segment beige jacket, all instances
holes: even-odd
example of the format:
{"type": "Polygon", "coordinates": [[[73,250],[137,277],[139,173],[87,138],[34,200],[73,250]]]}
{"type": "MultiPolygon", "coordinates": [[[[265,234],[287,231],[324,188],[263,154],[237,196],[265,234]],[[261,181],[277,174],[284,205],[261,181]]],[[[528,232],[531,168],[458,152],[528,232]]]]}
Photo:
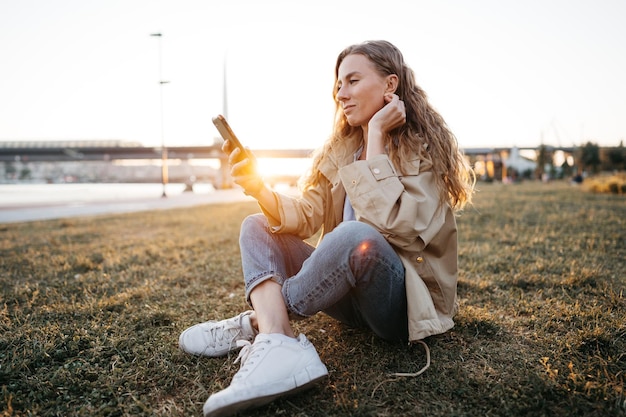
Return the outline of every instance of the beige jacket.
{"type": "Polygon", "coordinates": [[[439,194],[429,164],[419,160],[412,161],[410,172],[403,176],[399,176],[387,155],[380,155],[366,161],[353,161],[354,151],[350,150],[342,157],[333,152],[319,165],[323,178],[317,186],[297,198],[276,193],[280,209],[280,219],[273,219],[266,213],[275,233],[293,233],[304,239],[310,237],[322,227],[322,236],[335,228],[342,220],[345,197],[347,192],[358,220],[367,223],[379,230],[396,251],[404,264],[408,306],[409,341],[416,341],[448,330],[454,326],[452,318],[457,309],[456,290],[458,273],[457,266],[457,231],[455,218],[449,206],[439,207],[439,194]]]}

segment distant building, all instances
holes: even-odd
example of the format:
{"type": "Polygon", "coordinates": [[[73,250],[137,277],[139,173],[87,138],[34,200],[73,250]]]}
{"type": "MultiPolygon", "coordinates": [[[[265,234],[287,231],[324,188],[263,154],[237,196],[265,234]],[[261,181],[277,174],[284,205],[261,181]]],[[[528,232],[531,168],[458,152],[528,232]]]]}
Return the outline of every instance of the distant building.
{"type": "Polygon", "coordinates": [[[524,157],[520,155],[519,148],[513,147],[510,152],[509,157],[504,160],[503,163],[505,167],[507,172],[507,176],[518,176],[516,177],[528,176],[527,173],[531,173],[535,171],[537,167],[537,163],[534,161],[524,157]]]}

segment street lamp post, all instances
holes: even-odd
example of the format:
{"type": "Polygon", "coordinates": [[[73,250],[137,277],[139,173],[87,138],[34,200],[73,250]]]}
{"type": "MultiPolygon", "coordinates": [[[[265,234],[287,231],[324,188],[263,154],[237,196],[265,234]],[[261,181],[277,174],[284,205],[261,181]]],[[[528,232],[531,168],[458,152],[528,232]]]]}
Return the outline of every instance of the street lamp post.
{"type": "Polygon", "coordinates": [[[161,177],[163,190],[162,191],[162,197],[167,197],[166,190],[166,185],[168,181],[167,148],[165,146],[164,136],[163,97],[163,85],[170,82],[162,80],[162,47],[161,43],[162,35],[161,33],[154,33],[149,35],[152,37],[158,37],[159,59],[159,74],[160,96],[160,106],[161,140],[161,177]]]}

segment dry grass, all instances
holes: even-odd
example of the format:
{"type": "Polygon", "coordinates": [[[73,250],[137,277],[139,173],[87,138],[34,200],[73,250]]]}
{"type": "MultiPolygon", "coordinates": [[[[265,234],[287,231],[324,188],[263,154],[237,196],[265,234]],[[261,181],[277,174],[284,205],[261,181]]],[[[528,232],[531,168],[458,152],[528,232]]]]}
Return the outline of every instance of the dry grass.
{"type": "Polygon", "coordinates": [[[611,174],[599,174],[586,179],[582,185],[583,189],[591,192],[598,193],[626,194],[626,173],[622,172],[611,174]]]}
{"type": "MultiPolygon", "coordinates": [[[[626,416],[626,313],[624,269],[626,254],[626,200],[620,195],[586,193],[562,183],[527,183],[516,185],[480,184],[476,204],[459,218],[462,272],[459,287],[460,310],[455,328],[446,334],[427,339],[432,357],[431,369],[417,378],[388,377],[388,373],[422,368],[425,356],[422,347],[389,344],[363,331],[349,329],[322,315],[295,325],[312,340],[331,373],[327,381],[313,390],[281,400],[243,415],[254,416],[626,416]]],[[[2,416],[198,416],[209,393],[228,385],[237,368],[230,359],[193,358],[177,350],[178,332],[196,321],[230,316],[245,308],[237,239],[241,218],[257,209],[251,202],[184,209],[93,218],[0,225],[0,327],[0,379],[2,416]]]]}

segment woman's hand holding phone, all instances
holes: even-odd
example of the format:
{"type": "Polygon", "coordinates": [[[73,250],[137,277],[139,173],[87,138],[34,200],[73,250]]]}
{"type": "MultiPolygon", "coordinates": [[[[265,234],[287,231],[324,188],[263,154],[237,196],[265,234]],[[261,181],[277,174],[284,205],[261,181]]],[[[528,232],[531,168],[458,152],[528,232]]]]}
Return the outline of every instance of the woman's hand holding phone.
{"type": "Polygon", "coordinates": [[[234,183],[242,187],[246,195],[254,196],[258,195],[265,185],[261,177],[258,172],[256,159],[252,153],[248,151],[244,153],[239,147],[233,147],[230,140],[225,140],[222,146],[222,150],[229,155],[228,161],[231,168],[231,174],[234,183]]]}
{"type": "Polygon", "coordinates": [[[242,145],[223,115],[219,115],[211,119],[224,140],[222,150],[229,155],[228,161],[231,168],[231,175],[233,178],[233,182],[242,187],[245,194],[252,196],[257,198],[265,188],[263,181],[258,172],[256,159],[252,153],[242,145]]]}

